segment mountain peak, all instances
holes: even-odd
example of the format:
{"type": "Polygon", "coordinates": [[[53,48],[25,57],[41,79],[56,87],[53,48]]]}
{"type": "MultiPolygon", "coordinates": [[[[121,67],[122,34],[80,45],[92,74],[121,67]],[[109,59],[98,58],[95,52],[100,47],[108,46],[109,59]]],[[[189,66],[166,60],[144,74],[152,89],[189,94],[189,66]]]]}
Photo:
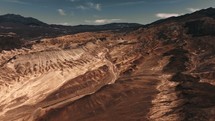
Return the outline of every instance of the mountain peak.
{"type": "Polygon", "coordinates": [[[20,15],[16,14],[4,14],[6,15],[1,15],[0,18],[0,23],[13,23],[27,25],[42,26],[48,25],[47,24],[36,19],[31,17],[24,17],[20,15]]]}
{"type": "Polygon", "coordinates": [[[191,20],[206,18],[211,18],[215,19],[215,8],[209,7],[211,8],[202,9],[198,11],[191,13],[186,14],[181,16],[176,17],[172,17],[164,19],[159,20],[147,25],[147,26],[161,24],[165,22],[167,23],[167,21],[170,22],[185,22],[191,20]]]}
{"type": "Polygon", "coordinates": [[[205,15],[205,16],[215,18],[215,8],[209,7],[211,8],[203,9],[199,11],[194,12],[194,14],[198,14],[205,15]]]}

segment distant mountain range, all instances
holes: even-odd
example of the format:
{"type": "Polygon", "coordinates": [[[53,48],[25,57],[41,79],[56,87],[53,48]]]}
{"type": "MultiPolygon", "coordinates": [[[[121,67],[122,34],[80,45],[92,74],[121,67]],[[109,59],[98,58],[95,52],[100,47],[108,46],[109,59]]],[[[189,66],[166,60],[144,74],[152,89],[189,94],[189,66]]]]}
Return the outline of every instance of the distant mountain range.
{"type": "Polygon", "coordinates": [[[20,36],[21,38],[32,39],[32,38],[56,36],[68,34],[73,34],[81,32],[92,32],[96,31],[115,30],[124,30],[133,28],[137,28],[143,25],[135,23],[114,23],[103,25],[86,25],[68,26],[58,25],[48,24],[34,18],[30,17],[24,17],[20,15],[11,14],[7,14],[5,15],[1,15],[0,18],[0,34],[6,34],[10,32],[14,33],[20,36]]]}

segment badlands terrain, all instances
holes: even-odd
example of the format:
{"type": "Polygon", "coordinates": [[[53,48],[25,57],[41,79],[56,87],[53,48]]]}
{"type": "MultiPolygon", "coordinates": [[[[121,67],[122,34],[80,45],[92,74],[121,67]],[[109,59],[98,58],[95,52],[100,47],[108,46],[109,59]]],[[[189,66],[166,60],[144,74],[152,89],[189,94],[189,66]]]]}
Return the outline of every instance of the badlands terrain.
{"type": "Polygon", "coordinates": [[[77,26],[72,28],[42,23],[32,18],[27,20],[31,22],[21,21],[27,19],[21,17],[18,23],[10,20],[15,16],[8,15],[4,21],[0,21],[1,32],[0,47],[0,121],[215,121],[215,8],[209,8],[178,17],[176,17],[160,20],[148,25],[130,24],[114,24],[99,26],[77,26]],[[32,30],[33,38],[28,34],[29,30],[32,30]],[[40,33],[40,29],[45,31],[40,33]]]}

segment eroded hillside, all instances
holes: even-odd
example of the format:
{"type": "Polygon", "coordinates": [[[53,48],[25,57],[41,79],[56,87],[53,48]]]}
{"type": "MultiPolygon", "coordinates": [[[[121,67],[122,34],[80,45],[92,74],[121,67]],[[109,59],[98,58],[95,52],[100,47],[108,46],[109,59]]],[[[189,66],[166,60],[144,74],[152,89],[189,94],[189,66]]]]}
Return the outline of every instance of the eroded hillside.
{"type": "Polygon", "coordinates": [[[192,14],[176,18],[172,18],[156,22],[133,31],[127,31],[113,32],[109,31],[97,32],[89,32],[51,38],[42,39],[38,41],[27,43],[28,48],[22,48],[9,51],[1,51],[0,56],[0,120],[7,121],[34,121],[117,121],[121,120],[126,121],[211,121],[215,120],[215,54],[215,25],[214,15],[215,11],[212,7],[192,14]]]}

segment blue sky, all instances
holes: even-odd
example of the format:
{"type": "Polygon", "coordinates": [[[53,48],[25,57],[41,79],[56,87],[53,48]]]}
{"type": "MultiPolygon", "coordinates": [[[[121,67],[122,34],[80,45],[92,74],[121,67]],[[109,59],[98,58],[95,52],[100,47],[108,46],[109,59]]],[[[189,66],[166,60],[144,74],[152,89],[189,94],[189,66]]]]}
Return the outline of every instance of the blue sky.
{"type": "Polygon", "coordinates": [[[54,24],[74,25],[83,24],[103,24],[115,22],[122,22],[137,23],[146,24],[162,18],[166,18],[172,16],[176,16],[184,14],[193,12],[200,9],[211,7],[215,7],[215,0],[0,0],[0,15],[4,14],[9,13],[19,14],[28,17],[33,17],[47,23],[54,24]]]}

